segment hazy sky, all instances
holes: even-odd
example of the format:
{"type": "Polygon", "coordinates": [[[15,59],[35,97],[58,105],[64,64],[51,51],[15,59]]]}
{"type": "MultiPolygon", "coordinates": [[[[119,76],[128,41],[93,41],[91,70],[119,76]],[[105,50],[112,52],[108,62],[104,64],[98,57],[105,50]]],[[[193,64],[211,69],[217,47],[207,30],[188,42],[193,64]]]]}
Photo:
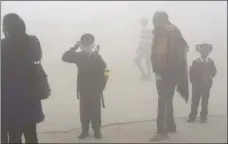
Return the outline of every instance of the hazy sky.
{"type": "Polygon", "coordinates": [[[158,10],[163,10],[167,12],[171,22],[178,26],[184,36],[190,47],[190,57],[197,55],[195,52],[195,45],[202,42],[207,42],[213,44],[213,51],[212,56],[215,56],[222,66],[223,61],[226,62],[227,52],[227,6],[225,1],[186,1],[182,2],[176,1],[161,1],[157,2],[149,1],[114,1],[110,2],[106,1],[89,1],[85,2],[69,1],[65,2],[61,1],[50,1],[46,2],[42,1],[27,1],[15,2],[12,1],[8,2],[1,2],[1,20],[4,15],[11,12],[19,14],[25,21],[27,28],[28,34],[35,34],[40,39],[44,55],[44,60],[45,62],[59,60],[63,52],[77,41],[83,33],[88,32],[94,34],[96,38],[96,42],[100,44],[104,55],[110,59],[114,59],[115,56],[130,57],[134,55],[138,44],[140,27],[140,19],[143,17],[147,17],[150,22],[148,27],[152,29],[153,27],[151,21],[154,12],[158,10]],[[46,55],[50,55],[52,52],[52,57],[45,56],[46,55]]]}
{"type": "Polygon", "coordinates": [[[193,45],[202,41],[215,43],[215,36],[220,41],[216,43],[224,43],[226,40],[227,10],[226,1],[206,1],[202,2],[194,1],[178,2],[180,1],[151,2],[147,1],[143,2],[135,1],[115,1],[109,2],[105,1],[79,2],[47,1],[49,2],[33,1],[12,2],[1,2],[1,16],[3,16],[7,13],[12,12],[18,13],[25,21],[30,33],[40,33],[49,32],[47,31],[55,28],[49,26],[56,26],[60,30],[53,30],[57,33],[61,31],[61,29],[66,32],[66,28],[71,32],[80,34],[87,31],[94,31],[95,35],[97,34],[98,39],[102,39],[105,33],[112,35],[111,39],[118,36],[114,36],[120,31],[127,33],[125,39],[130,39],[127,34],[132,35],[137,32],[140,27],[139,22],[140,19],[145,16],[151,21],[153,13],[157,10],[165,10],[169,15],[171,21],[178,26],[179,26],[182,31],[183,35],[187,37],[186,39],[193,45]]]}
{"type": "Polygon", "coordinates": [[[143,17],[147,17],[150,22],[148,27],[152,29],[153,27],[151,22],[154,11],[163,10],[167,12],[171,22],[178,26],[190,47],[190,60],[192,60],[197,53],[195,51],[195,45],[203,42],[207,42],[213,44],[213,51],[212,55],[219,61],[221,61],[219,65],[226,64],[227,50],[227,6],[225,1],[186,1],[182,2],[176,1],[159,1],[155,2],[151,1],[114,1],[110,2],[106,1],[89,1],[85,2],[69,1],[65,2],[61,1],[50,1],[46,2],[42,1],[27,1],[15,2],[11,1],[9,2],[1,2],[1,19],[6,14],[12,12],[19,14],[25,21],[27,28],[28,34],[35,34],[40,39],[44,55],[44,62],[59,60],[62,54],[66,49],[75,44],[82,34],[86,32],[94,34],[96,38],[96,42],[101,45],[104,56],[110,59],[116,60],[115,56],[123,57],[125,59],[134,55],[138,44],[140,27],[140,19],[143,17]],[[50,53],[52,53],[52,57],[50,57],[50,53]]]}

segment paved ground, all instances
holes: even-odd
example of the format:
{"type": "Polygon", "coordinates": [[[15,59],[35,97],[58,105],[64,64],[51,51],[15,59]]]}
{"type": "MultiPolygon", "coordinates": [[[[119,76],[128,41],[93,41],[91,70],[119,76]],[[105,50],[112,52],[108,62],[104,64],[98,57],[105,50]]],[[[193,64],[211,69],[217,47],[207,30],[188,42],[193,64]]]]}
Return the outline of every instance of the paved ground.
{"type": "MultiPolygon", "coordinates": [[[[152,137],[156,130],[156,121],[151,121],[149,122],[141,122],[137,123],[120,125],[116,125],[105,127],[102,130],[104,137],[100,140],[94,139],[92,131],[89,135],[91,136],[84,140],[78,140],[77,137],[81,131],[73,131],[65,133],[40,133],[39,138],[41,143],[54,143],[52,142],[59,143],[120,143],[118,142],[127,143],[149,143],[152,137]]],[[[184,119],[176,119],[178,133],[174,134],[170,134],[169,140],[162,142],[175,143],[187,143],[185,142],[192,143],[227,143],[227,117],[211,117],[208,123],[204,124],[200,124],[199,122],[192,124],[187,123],[184,119]]]]}

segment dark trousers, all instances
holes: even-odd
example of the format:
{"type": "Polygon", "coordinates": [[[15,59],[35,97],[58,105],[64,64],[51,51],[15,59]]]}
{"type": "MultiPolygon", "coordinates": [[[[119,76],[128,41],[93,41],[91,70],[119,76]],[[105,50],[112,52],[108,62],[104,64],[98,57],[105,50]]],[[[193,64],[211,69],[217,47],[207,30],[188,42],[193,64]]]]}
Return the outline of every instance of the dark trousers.
{"type": "Polygon", "coordinates": [[[208,102],[210,94],[210,90],[212,83],[213,82],[205,83],[200,82],[203,84],[196,83],[192,84],[192,98],[191,109],[191,113],[189,115],[189,119],[195,120],[197,115],[198,108],[200,100],[200,98],[202,103],[201,106],[202,106],[200,116],[202,120],[206,120],[208,113],[208,102]]]}
{"type": "Polygon", "coordinates": [[[163,75],[161,80],[157,80],[156,82],[158,94],[158,100],[157,119],[157,133],[164,134],[165,134],[171,131],[176,131],[176,125],[174,120],[173,107],[173,102],[172,104],[175,88],[176,84],[174,79],[175,78],[168,75],[163,75]]]}
{"type": "Polygon", "coordinates": [[[100,94],[92,93],[94,94],[82,93],[81,92],[80,99],[80,118],[83,132],[86,133],[88,133],[89,129],[90,122],[91,122],[93,131],[96,133],[98,133],[100,132],[101,122],[101,103],[100,94]]]}
{"type": "Polygon", "coordinates": [[[22,134],[23,134],[25,138],[25,142],[28,143],[38,143],[38,141],[36,129],[36,124],[31,124],[33,125],[28,125],[20,128],[16,128],[7,130],[6,129],[2,130],[2,134],[0,135],[4,136],[2,138],[2,143],[22,143],[22,134]]]}
{"type": "Polygon", "coordinates": [[[8,131],[6,129],[2,128],[1,129],[1,143],[8,143],[8,131]]]}

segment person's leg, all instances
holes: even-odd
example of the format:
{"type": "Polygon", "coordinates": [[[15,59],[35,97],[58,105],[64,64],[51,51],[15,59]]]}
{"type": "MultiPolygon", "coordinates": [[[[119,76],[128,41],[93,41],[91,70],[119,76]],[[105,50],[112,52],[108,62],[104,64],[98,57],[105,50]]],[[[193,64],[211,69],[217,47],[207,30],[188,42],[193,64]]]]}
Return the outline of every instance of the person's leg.
{"type": "Polygon", "coordinates": [[[200,86],[197,86],[193,84],[192,87],[192,98],[191,109],[191,113],[190,111],[188,122],[192,122],[196,120],[197,113],[198,109],[199,102],[202,94],[202,91],[200,86]]]}
{"type": "Polygon", "coordinates": [[[166,103],[166,99],[164,95],[164,84],[163,80],[157,80],[156,82],[158,94],[158,102],[157,117],[157,133],[159,133],[164,134],[165,132],[165,115],[166,103]]]}
{"type": "Polygon", "coordinates": [[[167,105],[166,110],[166,131],[169,132],[176,132],[176,126],[174,118],[173,105],[173,99],[176,85],[175,82],[170,80],[170,81],[165,82],[168,84],[166,88],[167,105]]]}
{"type": "Polygon", "coordinates": [[[2,128],[1,129],[1,143],[8,143],[8,133],[6,129],[2,128]]]}
{"type": "Polygon", "coordinates": [[[167,104],[166,103],[166,98],[164,92],[164,79],[160,79],[162,80],[157,80],[156,83],[158,95],[158,101],[157,118],[157,134],[150,140],[153,141],[160,141],[165,139],[168,138],[168,134],[165,128],[165,124],[166,108],[167,104]]]}
{"type": "Polygon", "coordinates": [[[136,58],[134,60],[136,64],[141,72],[142,76],[141,78],[144,79],[144,78],[146,75],[146,74],[141,64],[141,59],[142,61],[143,56],[141,52],[138,52],[136,58]]]}
{"type": "Polygon", "coordinates": [[[84,98],[86,97],[81,96],[80,99],[80,119],[82,128],[82,132],[79,137],[80,138],[84,138],[88,136],[89,134],[89,130],[90,118],[90,114],[89,109],[90,105],[88,103],[88,99],[84,98]]]}
{"type": "Polygon", "coordinates": [[[92,127],[95,134],[96,139],[97,138],[101,138],[101,130],[100,132],[101,126],[101,99],[99,94],[95,96],[91,105],[92,106],[91,110],[91,114],[92,118],[91,116],[92,127]]]}
{"type": "Polygon", "coordinates": [[[205,86],[204,88],[203,86],[202,97],[202,106],[201,104],[202,107],[200,115],[201,119],[202,124],[203,123],[207,121],[208,109],[208,104],[210,93],[210,86],[205,86]]]}
{"type": "Polygon", "coordinates": [[[9,143],[22,143],[22,132],[21,128],[13,128],[9,130],[9,143]]]}
{"type": "Polygon", "coordinates": [[[151,73],[152,75],[151,71],[152,69],[151,64],[150,55],[147,54],[145,59],[146,63],[147,70],[147,74],[149,81],[151,78],[151,73]]]}
{"type": "Polygon", "coordinates": [[[38,143],[38,139],[37,135],[36,124],[29,124],[31,125],[24,126],[22,129],[22,131],[24,135],[25,139],[25,143],[38,143]]]}
{"type": "Polygon", "coordinates": [[[162,134],[166,134],[165,125],[166,107],[167,106],[166,104],[166,99],[164,91],[165,89],[164,90],[165,83],[163,82],[165,82],[163,78],[161,80],[157,80],[156,83],[158,95],[158,102],[157,117],[157,133],[162,134]]]}

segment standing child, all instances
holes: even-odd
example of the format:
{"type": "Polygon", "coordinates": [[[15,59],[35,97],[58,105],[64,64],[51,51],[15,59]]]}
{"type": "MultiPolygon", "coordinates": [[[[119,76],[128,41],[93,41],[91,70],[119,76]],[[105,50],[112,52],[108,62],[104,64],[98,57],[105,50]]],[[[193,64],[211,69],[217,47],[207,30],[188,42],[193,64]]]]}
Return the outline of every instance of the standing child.
{"type": "Polygon", "coordinates": [[[86,138],[89,134],[89,129],[90,121],[95,134],[95,138],[101,138],[102,136],[100,131],[101,123],[101,96],[106,83],[105,74],[106,65],[104,61],[98,51],[93,51],[94,46],[95,47],[94,41],[94,36],[90,34],[84,34],[76,45],[66,52],[64,54],[62,58],[63,62],[74,63],[77,65],[78,69],[77,90],[77,94],[80,98],[80,117],[82,128],[82,132],[80,136],[78,137],[81,139],[86,138]],[[77,48],[81,48],[82,52],[76,52],[77,48]]]}
{"type": "Polygon", "coordinates": [[[200,112],[201,123],[203,123],[207,122],[208,108],[208,104],[210,92],[211,87],[213,82],[213,78],[215,77],[217,71],[216,68],[214,61],[210,58],[207,56],[211,53],[212,49],[212,45],[210,44],[205,43],[196,46],[196,50],[200,53],[200,58],[194,60],[190,69],[190,79],[192,86],[192,97],[191,112],[189,116],[188,122],[193,122],[196,120],[198,105],[201,98],[202,105],[201,114],[200,112]]]}
{"type": "Polygon", "coordinates": [[[139,44],[137,50],[136,49],[137,54],[135,60],[135,62],[137,65],[142,74],[141,76],[141,80],[146,80],[146,81],[150,80],[151,76],[151,65],[150,58],[152,39],[152,30],[148,29],[147,27],[148,23],[148,19],[144,18],[141,21],[141,27],[142,25],[141,31],[139,44]],[[142,59],[144,61],[146,65],[147,71],[144,71],[144,70],[141,63],[142,59]]]}

